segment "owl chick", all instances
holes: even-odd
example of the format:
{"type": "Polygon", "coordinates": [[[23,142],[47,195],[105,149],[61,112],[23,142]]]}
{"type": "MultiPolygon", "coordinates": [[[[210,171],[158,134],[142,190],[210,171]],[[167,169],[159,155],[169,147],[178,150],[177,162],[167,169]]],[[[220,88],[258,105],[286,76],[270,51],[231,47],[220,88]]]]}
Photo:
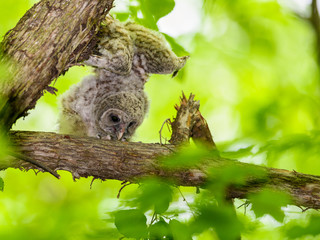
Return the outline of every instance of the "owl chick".
{"type": "Polygon", "coordinates": [[[104,88],[104,92],[100,87],[100,79],[96,76],[88,76],[78,85],[71,88],[62,98],[62,111],[59,122],[61,133],[71,134],[81,136],[88,136],[97,137],[110,140],[129,140],[138,126],[142,123],[148,108],[148,104],[147,99],[143,91],[139,90],[133,91],[118,91],[112,88],[104,88]]]}
{"type": "Polygon", "coordinates": [[[110,17],[107,17],[98,34],[99,38],[99,42],[92,54],[85,63],[95,68],[94,75],[84,78],[79,84],[75,86],[62,96],[62,110],[59,121],[60,132],[63,133],[84,136],[90,136],[113,140],[129,140],[137,128],[142,123],[148,108],[148,101],[144,89],[144,85],[151,73],[164,74],[174,73],[183,67],[188,57],[178,57],[172,52],[164,38],[158,33],[134,23],[128,23],[124,24],[110,17]]]}

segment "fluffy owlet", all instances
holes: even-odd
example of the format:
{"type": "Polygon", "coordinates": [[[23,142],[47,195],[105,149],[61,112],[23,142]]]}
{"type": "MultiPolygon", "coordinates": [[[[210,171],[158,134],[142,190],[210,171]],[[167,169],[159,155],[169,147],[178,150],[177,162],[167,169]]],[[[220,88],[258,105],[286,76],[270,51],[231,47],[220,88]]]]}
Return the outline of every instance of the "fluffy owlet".
{"type": "Polygon", "coordinates": [[[150,73],[164,74],[175,73],[184,66],[188,57],[178,57],[172,52],[163,36],[156,32],[131,22],[124,24],[108,16],[104,22],[98,34],[99,41],[93,53],[88,60],[83,63],[95,68],[94,75],[84,78],[79,84],[75,86],[62,96],[62,112],[60,116],[59,123],[61,133],[71,134],[83,136],[91,136],[105,139],[120,140],[129,140],[138,126],[142,123],[148,108],[148,101],[144,89],[144,85],[147,80],[150,73]]]}

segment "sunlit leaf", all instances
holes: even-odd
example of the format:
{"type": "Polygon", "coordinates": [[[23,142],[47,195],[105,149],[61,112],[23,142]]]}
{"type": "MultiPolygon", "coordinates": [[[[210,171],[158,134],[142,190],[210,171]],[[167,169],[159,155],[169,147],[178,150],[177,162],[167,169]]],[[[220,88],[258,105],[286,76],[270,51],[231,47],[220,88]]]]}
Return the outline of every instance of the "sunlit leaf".
{"type": "Polygon", "coordinates": [[[228,152],[221,152],[221,156],[227,158],[234,158],[236,159],[252,155],[251,149],[252,151],[253,146],[250,146],[246,148],[242,148],[236,151],[228,152]]]}
{"type": "Polygon", "coordinates": [[[203,161],[207,160],[208,157],[219,157],[219,151],[215,150],[209,151],[207,149],[199,147],[193,146],[187,146],[183,148],[180,148],[180,151],[167,157],[164,157],[161,159],[164,166],[171,168],[187,167],[189,168],[197,166],[197,164],[201,164],[203,161]]]}
{"type": "Polygon", "coordinates": [[[150,13],[154,16],[156,21],[158,21],[160,18],[165,16],[170,13],[173,9],[175,5],[175,1],[173,0],[164,0],[160,1],[156,0],[144,0],[143,2],[150,13]]]}
{"type": "Polygon", "coordinates": [[[172,200],[172,190],[170,186],[166,183],[162,181],[155,179],[145,180],[141,185],[139,190],[140,192],[133,204],[138,204],[139,207],[144,211],[150,210],[154,210],[157,213],[161,213],[165,212],[168,208],[170,203],[172,200]]]}
{"type": "Polygon", "coordinates": [[[252,209],[255,213],[257,217],[261,217],[265,215],[266,214],[268,214],[275,218],[277,221],[282,222],[284,218],[285,215],[281,208],[287,205],[291,202],[290,199],[289,195],[286,193],[268,189],[267,189],[255,194],[250,194],[249,199],[252,204],[252,209]]]}
{"type": "Polygon", "coordinates": [[[167,223],[161,218],[160,221],[157,222],[151,225],[148,230],[149,230],[150,238],[153,239],[161,239],[165,238],[168,239],[172,239],[171,229],[169,228],[169,224],[167,223]]]}
{"type": "Polygon", "coordinates": [[[216,168],[211,169],[208,176],[209,178],[208,187],[215,197],[217,201],[221,202],[225,202],[225,193],[227,189],[231,186],[235,188],[240,187],[245,187],[246,184],[250,182],[251,179],[256,179],[256,181],[265,181],[266,173],[263,168],[258,166],[248,165],[240,165],[234,164],[233,165],[231,161],[227,166],[216,168]]]}
{"type": "Polygon", "coordinates": [[[4,182],[2,178],[0,176],[0,191],[3,191],[4,189],[4,182]]]}
{"type": "Polygon", "coordinates": [[[147,227],[146,222],[147,220],[145,216],[140,210],[136,209],[131,209],[129,210],[121,210],[115,213],[115,224],[117,228],[120,233],[127,237],[136,238],[141,238],[146,237],[147,233],[147,227]]]}
{"type": "Polygon", "coordinates": [[[320,234],[320,227],[319,229],[320,223],[320,216],[316,215],[312,215],[314,216],[311,216],[307,225],[305,226],[301,226],[297,225],[295,226],[291,226],[286,232],[287,236],[294,239],[309,235],[316,236],[320,234]]]}
{"type": "Polygon", "coordinates": [[[130,16],[129,13],[123,12],[116,12],[115,14],[117,20],[118,18],[118,20],[123,22],[128,20],[129,16],[130,16]]]}
{"type": "Polygon", "coordinates": [[[190,227],[194,233],[202,232],[208,229],[213,228],[219,237],[219,239],[234,240],[239,239],[241,231],[243,227],[241,223],[238,219],[236,215],[232,205],[223,205],[219,206],[213,205],[205,205],[199,207],[199,216],[192,222],[190,227]]]}
{"type": "Polygon", "coordinates": [[[178,240],[192,240],[192,235],[191,237],[190,229],[187,225],[183,223],[173,219],[169,223],[170,228],[172,233],[173,239],[178,240]]]}
{"type": "Polygon", "coordinates": [[[146,27],[154,30],[158,30],[157,23],[157,21],[152,13],[149,9],[147,5],[147,1],[149,0],[138,0],[140,4],[139,5],[139,9],[138,13],[141,13],[142,17],[137,15],[135,19],[138,23],[146,27]]]}
{"type": "Polygon", "coordinates": [[[189,56],[190,54],[185,48],[178,43],[177,42],[174,38],[168,35],[169,34],[162,33],[165,37],[166,39],[169,43],[173,51],[178,56],[189,56]]]}

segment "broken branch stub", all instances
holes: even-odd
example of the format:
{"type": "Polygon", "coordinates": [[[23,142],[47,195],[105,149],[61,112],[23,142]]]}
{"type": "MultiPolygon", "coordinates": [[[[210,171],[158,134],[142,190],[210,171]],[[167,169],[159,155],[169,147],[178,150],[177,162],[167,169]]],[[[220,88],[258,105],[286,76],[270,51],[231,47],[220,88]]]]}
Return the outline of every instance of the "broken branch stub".
{"type": "Polygon", "coordinates": [[[195,95],[191,93],[188,100],[183,92],[182,93],[182,97],[180,99],[180,106],[176,104],[175,109],[177,110],[177,114],[175,120],[171,123],[172,131],[172,135],[169,141],[170,143],[175,145],[179,145],[188,142],[191,137],[195,142],[195,143],[199,143],[206,146],[207,148],[216,149],[216,146],[214,142],[210,131],[208,125],[206,121],[199,110],[200,102],[194,100],[195,95]]]}

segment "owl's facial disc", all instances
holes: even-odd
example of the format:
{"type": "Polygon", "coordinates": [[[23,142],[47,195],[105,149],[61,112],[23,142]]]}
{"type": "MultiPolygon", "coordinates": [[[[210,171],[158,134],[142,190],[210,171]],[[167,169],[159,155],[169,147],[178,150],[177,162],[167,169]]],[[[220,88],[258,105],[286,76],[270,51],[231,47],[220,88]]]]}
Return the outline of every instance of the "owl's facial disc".
{"type": "Polygon", "coordinates": [[[113,140],[121,140],[126,139],[127,135],[133,130],[131,129],[136,127],[136,122],[130,119],[130,117],[124,112],[118,109],[109,109],[102,114],[100,120],[99,119],[99,124],[101,128],[103,131],[103,135],[109,136],[113,140]]]}

